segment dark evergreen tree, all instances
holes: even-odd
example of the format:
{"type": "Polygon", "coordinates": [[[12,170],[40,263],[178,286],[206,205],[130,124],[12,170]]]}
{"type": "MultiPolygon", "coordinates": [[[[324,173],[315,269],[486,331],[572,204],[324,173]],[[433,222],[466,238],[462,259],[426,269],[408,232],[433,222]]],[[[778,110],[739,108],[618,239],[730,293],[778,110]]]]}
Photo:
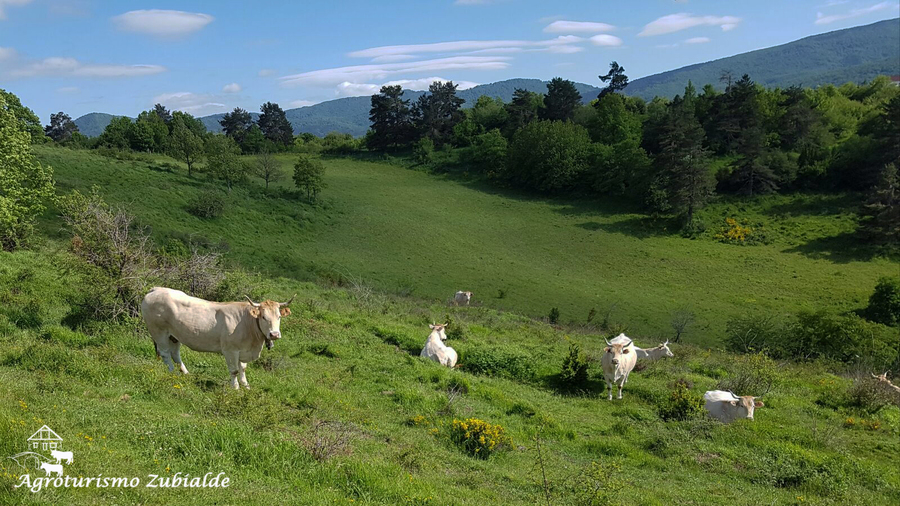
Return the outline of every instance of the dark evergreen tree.
{"type": "Polygon", "coordinates": [[[284,146],[290,146],[293,142],[293,128],[282,109],[277,103],[267,102],[261,106],[261,113],[257,122],[265,138],[277,144],[284,146]]]}
{"type": "Polygon", "coordinates": [[[402,95],[402,86],[396,85],[394,86],[383,86],[378,94],[372,95],[369,118],[371,122],[371,134],[367,141],[370,149],[383,150],[391,147],[408,145],[414,138],[414,126],[412,122],[409,100],[403,100],[402,95]]]}
{"type": "Polygon", "coordinates": [[[219,122],[224,131],[225,135],[236,141],[239,145],[243,143],[244,138],[253,123],[252,118],[249,112],[240,108],[236,108],[231,112],[225,114],[219,122]]]}
{"type": "Polygon", "coordinates": [[[547,85],[548,91],[544,99],[544,106],[541,110],[541,115],[542,119],[553,120],[572,120],[574,115],[575,108],[581,103],[582,97],[575,87],[573,82],[557,77],[551,80],[547,85]]]}
{"type": "Polygon", "coordinates": [[[617,92],[625,89],[628,84],[628,78],[625,74],[625,69],[619,65],[616,61],[610,62],[610,69],[607,74],[599,76],[600,80],[605,83],[609,82],[606,87],[599,92],[598,99],[601,99],[608,94],[617,92]]]}
{"type": "Polygon", "coordinates": [[[170,112],[164,105],[158,103],[154,105],[153,112],[166,124],[168,125],[172,119],[173,116],[170,112]]]}
{"type": "Polygon", "coordinates": [[[894,244],[900,243],[900,169],[898,165],[892,163],[884,166],[881,172],[878,184],[870,190],[866,204],[863,209],[860,225],[866,237],[872,240],[894,244]]]}
{"type": "Polygon", "coordinates": [[[73,134],[78,132],[78,128],[72,120],[71,117],[63,112],[60,112],[55,114],[51,114],[50,123],[45,129],[45,135],[57,142],[64,142],[70,140],[73,134]]]}
{"type": "Polygon", "coordinates": [[[429,87],[428,93],[420,96],[415,105],[413,114],[419,131],[424,135],[432,139],[437,145],[441,145],[451,139],[455,125],[464,119],[464,112],[460,109],[465,100],[456,95],[457,86],[452,81],[444,82],[435,81],[429,87]]]}
{"type": "Polygon", "coordinates": [[[507,124],[506,128],[508,135],[512,135],[516,131],[522,128],[538,118],[539,111],[543,106],[543,95],[518,88],[514,90],[512,100],[506,105],[507,117],[507,124]]]}

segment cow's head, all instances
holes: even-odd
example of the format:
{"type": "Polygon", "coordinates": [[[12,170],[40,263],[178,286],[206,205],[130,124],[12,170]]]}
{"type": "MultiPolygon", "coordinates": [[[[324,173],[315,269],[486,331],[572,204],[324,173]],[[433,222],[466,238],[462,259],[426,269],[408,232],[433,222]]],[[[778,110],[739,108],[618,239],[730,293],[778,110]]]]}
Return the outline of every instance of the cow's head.
{"type": "Polygon", "coordinates": [[[445,331],[445,327],[449,324],[433,324],[429,325],[434,332],[437,332],[441,340],[446,340],[447,338],[445,331]]]}
{"type": "Polygon", "coordinates": [[[764,403],[751,396],[740,396],[736,400],[728,401],[722,401],[728,403],[733,413],[733,419],[742,418],[753,420],[755,408],[763,407],[764,403]]]}
{"type": "Polygon", "coordinates": [[[465,293],[468,299],[469,297],[469,299],[473,296],[473,292],[469,291],[466,291],[465,293]]]}
{"type": "Polygon", "coordinates": [[[668,340],[661,344],[660,344],[658,348],[662,350],[664,354],[665,357],[670,357],[668,358],[674,357],[674,355],[668,346],[669,342],[668,340]]]}
{"type": "Polygon", "coordinates": [[[633,342],[629,339],[628,343],[619,343],[613,344],[606,340],[608,346],[605,348],[605,352],[612,365],[617,366],[624,355],[628,355],[632,351],[630,348],[633,342]]]}
{"type": "Polygon", "coordinates": [[[290,315],[292,310],[288,307],[295,297],[294,295],[287,303],[281,303],[271,300],[266,300],[261,303],[257,303],[246,297],[251,305],[249,310],[250,316],[256,319],[260,330],[267,340],[276,340],[281,338],[280,325],[280,321],[281,317],[290,315]]]}

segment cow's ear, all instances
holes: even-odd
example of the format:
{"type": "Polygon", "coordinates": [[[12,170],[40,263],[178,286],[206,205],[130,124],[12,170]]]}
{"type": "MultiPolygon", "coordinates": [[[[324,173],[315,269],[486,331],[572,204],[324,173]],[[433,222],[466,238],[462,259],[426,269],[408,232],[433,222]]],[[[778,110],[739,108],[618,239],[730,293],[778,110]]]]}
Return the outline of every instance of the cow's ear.
{"type": "Polygon", "coordinates": [[[291,312],[290,308],[286,307],[283,308],[282,307],[280,312],[282,317],[287,316],[291,314],[291,312]]]}
{"type": "Polygon", "coordinates": [[[729,403],[733,406],[737,406],[738,402],[738,401],[733,400],[729,403]]]}
{"type": "Polygon", "coordinates": [[[627,354],[631,351],[627,348],[626,347],[623,351],[623,354],[627,354]]]}
{"type": "Polygon", "coordinates": [[[251,307],[249,311],[252,318],[258,318],[260,314],[260,313],[259,309],[255,307],[251,307]]]}
{"type": "Polygon", "coordinates": [[[611,349],[609,348],[611,347],[606,347],[605,350],[605,352],[609,353],[611,349]]]}
{"type": "Polygon", "coordinates": [[[757,408],[764,407],[764,403],[761,401],[755,401],[754,403],[754,407],[757,408]]]}

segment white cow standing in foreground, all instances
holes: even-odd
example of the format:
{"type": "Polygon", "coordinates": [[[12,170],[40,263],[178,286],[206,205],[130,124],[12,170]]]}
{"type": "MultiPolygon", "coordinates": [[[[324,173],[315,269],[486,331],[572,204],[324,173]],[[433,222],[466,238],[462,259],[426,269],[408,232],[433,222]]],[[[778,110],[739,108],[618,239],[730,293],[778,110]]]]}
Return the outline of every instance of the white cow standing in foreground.
{"type": "Polygon", "coordinates": [[[705,408],[709,415],[719,420],[724,423],[729,423],[735,420],[743,418],[753,420],[755,408],[764,406],[763,402],[751,396],[736,396],[733,392],[717,390],[715,391],[708,391],[704,394],[705,408]]]}
{"type": "Polygon", "coordinates": [[[444,345],[443,341],[447,339],[445,331],[446,324],[438,325],[433,324],[429,326],[432,330],[429,336],[422,351],[419,356],[428,358],[444,366],[452,368],[456,365],[458,358],[457,352],[451,347],[444,345]]]}
{"type": "Polygon", "coordinates": [[[668,340],[656,347],[648,349],[645,349],[634,347],[637,354],[637,358],[647,358],[653,361],[664,358],[670,358],[675,356],[671,351],[668,346],[669,341],[668,340]]]}
{"type": "Polygon", "coordinates": [[[608,392],[608,400],[612,400],[612,385],[618,385],[618,399],[622,399],[622,390],[627,381],[629,374],[633,370],[636,363],[637,356],[634,345],[632,340],[622,333],[611,341],[607,341],[607,346],[601,360],[602,367],[606,382],[608,392]]]}
{"type": "Polygon", "coordinates": [[[143,298],[141,312],[156,347],[157,353],[170,369],[174,370],[173,359],[183,374],[189,373],[179,356],[181,343],[195,351],[223,354],[231,376],[231,385],[238,390],[238,379],[245,388],[249,388],[245,372],[247,363],[257,359],[260,355],[263,344],[271,346],[271,342],[280,338],[280,318],[291,314],[288,307],[293,297],[286,304],[268,300],[257,304],[248,298],[248,302],[212,302],[190,296],[181,291],[156,286],[143,298]]]}
{"type": "Polygon", "coordinates": [[[454,304],[458,306],[463,305],[468,306],[470,302],[473,295],[472,291],[457,291],[454,297],[454,304]]]}

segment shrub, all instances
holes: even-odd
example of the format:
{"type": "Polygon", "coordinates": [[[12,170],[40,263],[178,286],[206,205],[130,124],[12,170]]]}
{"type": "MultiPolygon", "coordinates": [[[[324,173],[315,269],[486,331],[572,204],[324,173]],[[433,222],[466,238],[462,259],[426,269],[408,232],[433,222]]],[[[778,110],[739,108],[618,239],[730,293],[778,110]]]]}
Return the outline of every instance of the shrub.
{"type": "Polygon", "coordinates": [[[726,218],[725,223],[715,235],[715,238],[721,242],[728,244],[737,244],[741,245],[754,243],[755,233],[753,228],[743,225],[733,218],[726,218]]]}
{"type": "Polygon", "coordinates": [[[488,459],[492,453],[512,447],[512,440],[506,433],[503,427],[499,425],[493,425],[482,420],[474,418],[469,418],[463,421],[454,419],[450,427],[450,438],[455,444],[472,456],[483,459],[488,459]]]}
{"type": "Polygon", "coordinates": [[[868,306],[866,310],[866,316],[872,321],[888,325],[896,325],[900,324],[900,277],[882,277],[878,282],[872,295],[870,296],[868,306]]]}
{"type": "Polygon", "coordinates": [[[784,339],[779,347],[769,346],[779,352],[777,356],[811,359],[823,357],[848,363],[863,360],[868,361],[866,365],[879,370],[886,368],[897,358],[899,344],[896,335],[896,330],[879,324],[869,322],[856,315],[839,316],[820,311],[801,311],[797,317],[797,323],[788,339],[784,339]]]}
{"type": "Polygon", "coordinates": [[[474,373],[490,376],[505,377],[512,379],[527,381],[533,379],[534,374],[531,357],[512,351],[507,351],[501,348],[477,348],[463,354],[460,361],[466,369],[474,373]]]}
{"type": "Polygon", "coordinates": [[[560,312],[558,308],[557,307],[553,307],[550,311],[548,316],[548,320],[550,324],[557,324],[559,321],[560,316],[560,312]]]}
{"type": "Polygon", "coordinates": [[[701,396],[692,392],[688,382],[684,380],[680,380],[675,383],[674,387],[665,403],[660,406],[658,411],[661,418],[666,421],[675,420],[683,421],[698,417],[703,411],[704,400],[701,396]]]}
{"type": "Polygon", "coordinates": [[[547,192],[552,192],[572,188],[588,169],[592,151],[590,138],[586,129],[571,122],[549,121],[537,121],[528,124],[515,133],[508,152],[507,175],[512,183],[523,188],[547,192]]]}
{"type": "Polygon", "coordinates": [[[435,146],[433,140],[429,137],[422,137],[415,145],[413,152],[413,156],[417,163],[424,165],[427,165],[433,162],[435,146]]]}
{"type": "Polygon", "coordinates": [[[572,389],[581,389],[586,386],[588,379],[588,373],[589,363],[585,355],[581,353],[580,347],[576,344],[570,344],[568,355],[564,358],[561,371],[559,375],[560,384],[565,388],[572,389]]]}
{"type": "Polygon", "coordinates": [[[890,390],[878,380],[871,378],[862,378],[854,382],[847,392],[846,405],[856,409],[867,414],[874,414],[880,411],[884,407],[896,401],[896,394],[890,390]]]}
{"type": "Polygon", "coordinates": [[[329,154],[334,154],[343,155],[350,154],[359,150],[361,144],[360,140],[356,139],[350,134],[335,132],[330,132],[321,140],[322,151],[329,154]]]}
{"type": "Polygon", "coordinates": [[[778,380],[778,373],[776,363],[762,352],[753,354],[735,357],[735,362],[731,369],[729,376],[720,381],[717,387],[722,390],[729,390],[738,395],[744,395],[761,396],[769,392],[778,380]]]}
{"type": "Polygon", "coordinates": [[[730,351],[740,353],[749,353],[764,350],[785,336],[785,329],[779,321],[768,315],[747,315],[729,320],[726,324],[726,336],[725,340],[726,348],[730,351]]]}
{"type": "Polygon", "coordinates": [[[471,161],[473,165],[483,172],[489,174],[493,174],[501,172],[506,160],[508,143],[506,139],[497,128],[475,137],[470,153],[471,161]]]}
{"type": "Polygon", "coordinates": [[[577,504],[589,506],[604,506],[618,504],[618,498],[622,490],[626,488],[630,483],[623,475],[621,465],[615,462],[607,461],[596,462],[592,461],[589,466],[580,473],[573,482],[572,492],[577,499],[577,504]]]}
{"type": "Polygon", "coordinates": [[[217,190],[208,190],[198,194],[188,205],[187,209],[189,213],[197,217],[210,219],[219,217],[223,214],[225,207],[225,200],[217,190]]]}

